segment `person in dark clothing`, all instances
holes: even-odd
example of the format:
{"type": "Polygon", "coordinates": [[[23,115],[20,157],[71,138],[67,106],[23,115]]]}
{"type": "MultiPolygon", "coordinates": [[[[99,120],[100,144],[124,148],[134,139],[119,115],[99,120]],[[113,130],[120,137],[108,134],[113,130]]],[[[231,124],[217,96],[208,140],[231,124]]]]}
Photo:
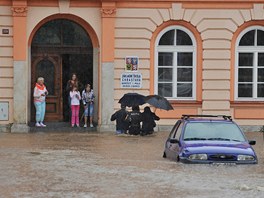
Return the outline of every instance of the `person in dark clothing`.
{"type": "Polygon", "coordinates": [[[154,127],[156,127],[156,125],[155,120],[159,120],[160,119],[155,113],[151,112],[150,107],[148,107],[148,106],[144,108],[144,112],[141,115],[142,121],[141,119],[142,123],[142,127],[141,134],[142,136],[146,135],[151,134],[154,132],[154,127]]]}
{"type": "Polygon", "coordinates": [[[141,114],[139,110],[139,106],[133,106],[132,108],[132,112],[129,112],[127,119],[129,122],[130,123],[129,128],[129,134],[132,135],[139,135],[140,133],[140,126],[141,118],[141,114]]]}
{"type": "Polygon", "coordinates": [[[77,91],[78,90],[82,87],[79,85],[81,85],[77,77],[76,73],[73,73],[70,80],[68,80],[66,87],[66,92],[68,99],[68,104],[69,110],[68,108],[69,115],[69,119],[71,122],[71,102],[70,91],[72,91],[73,87],[77,87],[77,91]]]}
{"type": "Polygon", "coordinates": [[[116,119],[116,134],[122,134],[127,132],[128,128],[128,120],[127,122],[126,118],[128,114],[128,110],[127,112],[126,107],[127,106],[121,105],[121,109],[115,112],[111,117],[111,121],[115,121],[116,119]]]}
{"type": "MultiPolygon", "coordinates": [[[[79,89],[80,84],[78,80],[77,75],[74,73],[73,73],[70,80],[67,82],[66,89],[67,95],[69,96],[69,94],[73,87],[77,87],[77,89],[79,89]]],[[[70,99],[69,97],[69,101],[68,100],[69,105],[71,104],[70,99]]]]}

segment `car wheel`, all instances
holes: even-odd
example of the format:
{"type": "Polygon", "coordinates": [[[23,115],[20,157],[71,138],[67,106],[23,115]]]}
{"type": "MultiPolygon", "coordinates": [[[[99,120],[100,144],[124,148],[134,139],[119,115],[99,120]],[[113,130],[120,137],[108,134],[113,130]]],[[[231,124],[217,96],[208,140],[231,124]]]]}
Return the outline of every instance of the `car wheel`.
{"type": "Polygon", "coordinates": [[[163,158],[166,158],[167,157],[165,151],[163,154],[163,158]]]}

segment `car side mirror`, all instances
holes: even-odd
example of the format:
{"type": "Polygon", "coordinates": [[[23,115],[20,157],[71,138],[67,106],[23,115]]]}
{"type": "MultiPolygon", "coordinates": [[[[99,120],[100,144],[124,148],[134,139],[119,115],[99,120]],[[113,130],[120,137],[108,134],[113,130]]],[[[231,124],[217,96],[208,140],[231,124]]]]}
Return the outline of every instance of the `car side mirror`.
{"type": "Polygon", "coordinates": [[[247,142],[251,145],[255,145],[256,143],[256,141],[254,140],[250,140],[247,142]]]}
{"type": "Polygon", "coordinates": [[[179,143],[179,140],[177,139],[170,139],[170,143],[175,144],[179,143]]]}

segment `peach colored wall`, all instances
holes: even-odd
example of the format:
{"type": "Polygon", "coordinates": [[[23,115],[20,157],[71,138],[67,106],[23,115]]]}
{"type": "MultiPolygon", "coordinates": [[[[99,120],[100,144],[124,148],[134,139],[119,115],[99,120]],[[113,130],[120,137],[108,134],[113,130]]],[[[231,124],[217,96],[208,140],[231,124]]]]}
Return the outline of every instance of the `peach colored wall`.
{"type": "MultiPolygon", "coordinates": [[[[230,4],[220,3],[203,4],[179,3],[172,3],[168,6],[160,8],[156,6],[149,6],[149,8],[145,8],[146,4],[135,3],[133,8],[129,8],[132,4],[127,4],[123,3],[117,3],[117,12],[115,38],[115,82],[116,86],[115,93],[115,108],[118,108],[118,99],[126,92],[138,92],[144,94],[150,94],[153,87],[153,77],[150,72],[153,66],[151,63],[150,44],[151,37],[155,30],[165,22],[171,20],[185,21],[196,27],[202,39],[202,91],[201,89],[202,101],[201,112],[205,114],[226,114],[234,116],[238,118],[247,118],[247,115],[250,111],[231,108],[230,102],[233,92],[230,91],[233,85],[233,77],[232,69],[234,64],[231,61],[234,52],[231,46],[234,32],[242,25],[250,20],[264,20],[263,9],[263,4],[253,4],[249,2],[242,3],[240,7],[237,3],[230,4]],[[120,75],[124,70],[124,57],[130,55],[139,56],[140,60],[139,68],[143,75],[143,88],[140,90],[133,90],[121,89],[119,84],[120,80],[120,75]],[[225,8],[230,5],[228,9],[225,8]]],[[[171,113],[162,114],[164,118],[168,115],[176,117],[182,112],[187,112],[179,106],[176,110],[180,113],[171,114],[171,113]]],[[[199,105],[192,108],[193,112],[199,112],[199,105]]],[[[250,116],[248,118],[259,120],[263,117],[250,116]]],[[[242,124],[247,124],[244,120],[242,124]]]]}
{"type": "Polygon", "coordinates": [[[6,101],[9,102],[9,121],[0,121],[0,126],[1,124],[5,124],[12,123],[13,121],[13,25],[11,7],[9,6],[0,6],[0,28],[1,26],[0,33],[0,102],[6,101]],[[2,34],[2,29],[9,29],[9,34],[2,34]]]}
{"type": "MultiPolygon", "coordinates": [[[[152,73],[154,71],[153,58],[151,55],[153,50],[153,46],[151,42],[156,43],[152,39],[153,35],[159,26],[162,26],[166,22],[172,20],[177,20],[182,21],[183,10],[179,9],[181,4],[173,4],[172,8],[163,8],[159,9],[151,8],[148,9],[144,8],[139,9],[119,8],[117,9],[115,50],[115,84],[117,85],[115,88],[115,108],[119,108],[118,100],[125,92],[138,92],[145,95],[153,94],[154,85],[153,82],[154,81],[152,73]],[[139,56],[139,69],[143,76],[143,88],[139,90],[120,89],[120,75],[124,70],[124,60],[125,56],[139,56]]],[[[175,111],[165,112],[167,111],[157,111],[157,114],[166,120],[165,124],[169,124],[169,119],[180,117],[182,113],[198,114],[200,111],[201,104],[198,103],[194,104],[185,103],[178,105],[176,101],[175,111]]],[[[177,26],[177,21],[170,23],[177,26]]],[[[201,94],[197,92],[197,97],[200,98],[201,94]]],[[[178,22],[179,25],[185,24],[182,22],[178,22]]],[[[200,48],[197,54],[202,51],[200,48]]],[[[201,59],[202,54],[198,57],[201,59]]],[[[161,120],[160,124],[164,124],[161,120]]],[[[200,75],[197,76],[201,79],[200,75]]]]}
{"type": "MultiPolygon", "coordinates": [[[[140,9],[118,8],[116,14],[115,37],[115,86],[115,104],[115,108],[119,108],[118,100],[120,99],[125,92],[138,92],[145,95],[150,95],[150,41],[153,33],[156,29],[157,26],[163,23],[163,19],[157,9],[146,9],[142,8],[140,9]],[[124,73],[125,63],[125,56],[139,56],[139,69],[143,77],[142,90],[136,90],[120,89],[120,76],[123,71],[124,73]]],[[[124,5],[119,3],[118,5],[122,6],[124,5]]]]}

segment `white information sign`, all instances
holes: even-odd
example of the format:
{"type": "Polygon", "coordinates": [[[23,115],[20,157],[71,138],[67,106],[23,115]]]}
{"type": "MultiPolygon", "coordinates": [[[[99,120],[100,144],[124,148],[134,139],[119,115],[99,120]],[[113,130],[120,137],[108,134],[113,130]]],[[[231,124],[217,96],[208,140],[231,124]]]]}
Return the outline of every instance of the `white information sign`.
{"type": "Polygon", "coordinates": [[[0,120],[3,121],[8,121],[9,119],[8,115],[9,109],[9,103],[7,102],[0,102],[0,120]]]}
{"type": "Polygon", "coordinates": [[[141,88],[142,86],[142,74],[137,72],[136,73],[132,73],[126,72],[127,73],[122,73],[121,76],[121,88],[141,88]]]}

